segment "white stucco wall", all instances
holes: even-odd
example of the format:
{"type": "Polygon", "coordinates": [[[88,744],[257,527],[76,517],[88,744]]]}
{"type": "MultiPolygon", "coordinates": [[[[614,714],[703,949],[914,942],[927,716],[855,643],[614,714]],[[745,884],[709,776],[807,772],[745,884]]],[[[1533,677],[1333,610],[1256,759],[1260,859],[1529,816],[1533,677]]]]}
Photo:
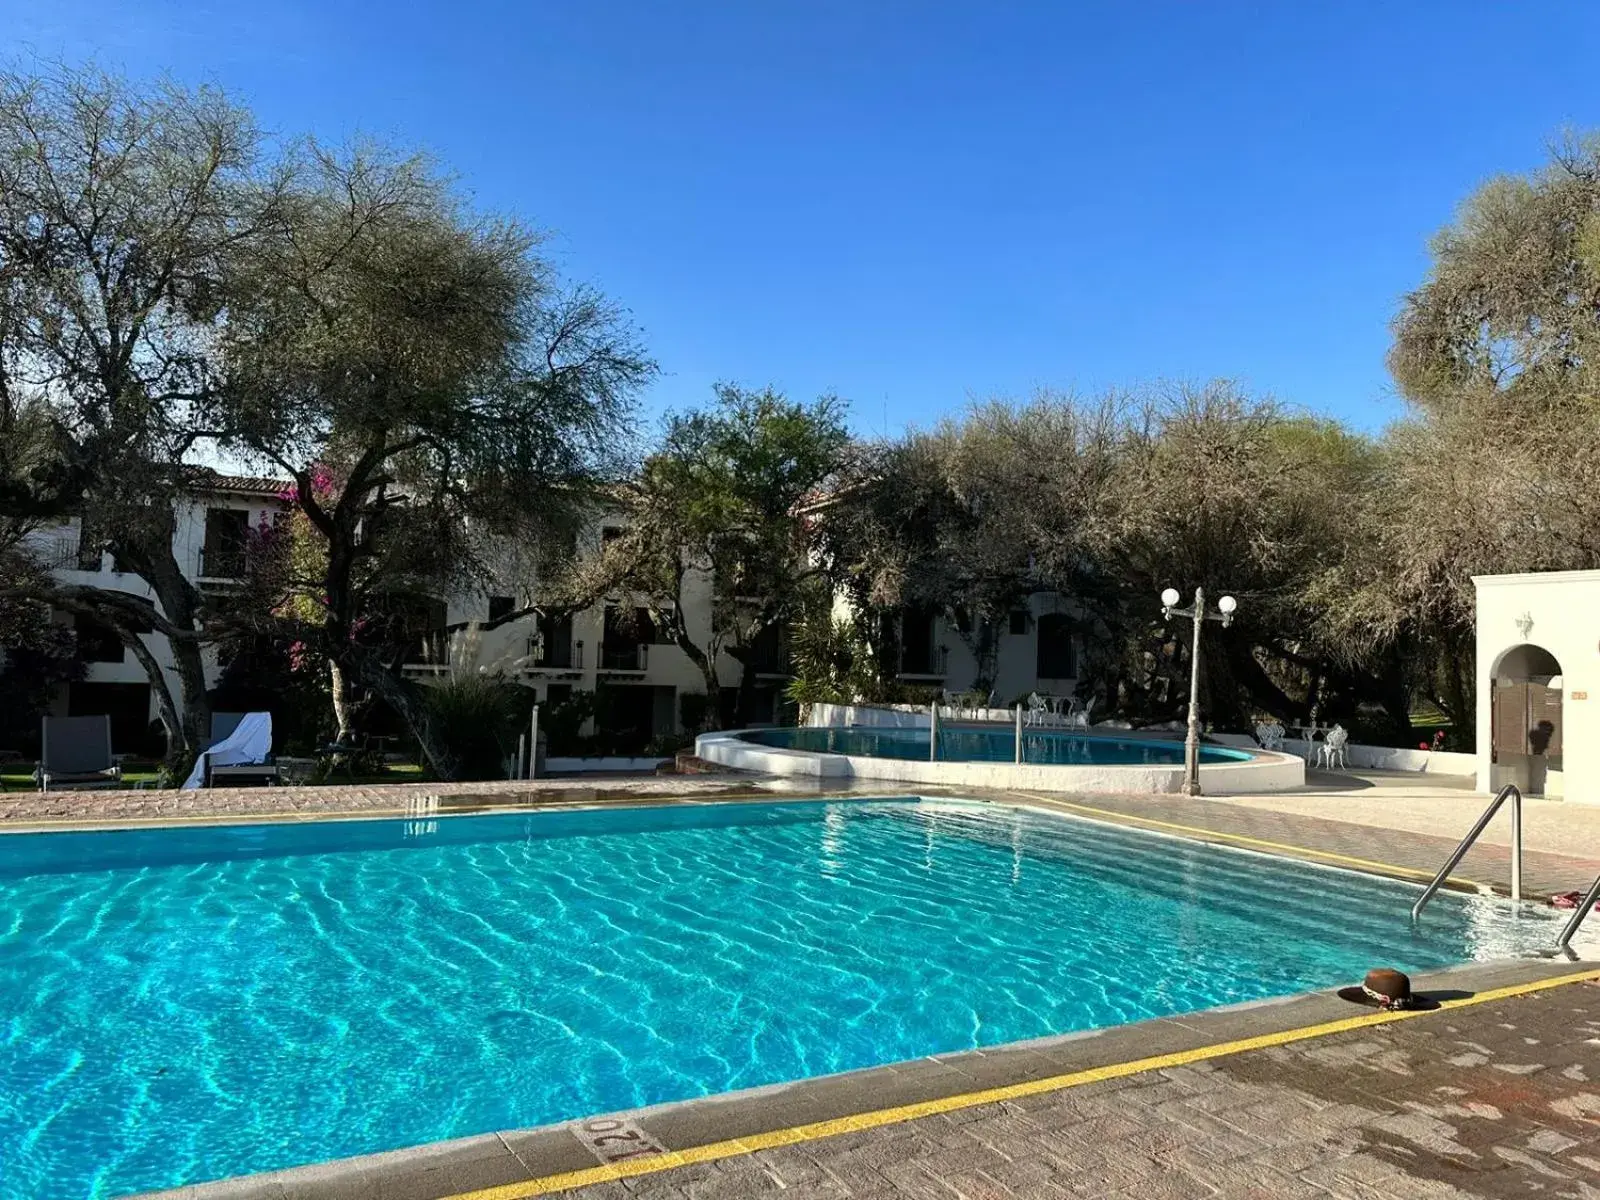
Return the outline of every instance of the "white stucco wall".
{"type": "MultiPolygon", "coordinates": [[[[207,509],[244,510],[250,525],[256,527],[286,506],[273,495],[208,492],[185,497],[176,505],[173,550],[180,570],[191,580],[200,579],[201,553],[205,540],[207,509]]],[[[65,525],[43,529],[30,536],[28,543],[42,560],[51,566],[53,575],[63,583],[127,592],[155,602],[154,592],[140,576],[115,570],[111,554],[101,554],[98,568],[82,570],[76,561],[82,523],[76,518],[65,525]]],[[[83,682],[145,684],[151,682],[142,665],[125,649],[121,661],[88,663],[83,682]]],[[[158,664],[172,699],[182,709],[182,693],[166,637],[158,633],[140,635],[158,664]]],[[[214,648],[203,651],[208,686],[216,683],[221,671],[214,648]]],[[[146,714],[150,720],[156,719],[158,712],[153,695],[146,714]]],[[[65,711],[64,690],[56,707],[65,711]]]]}
{"type": "MultiPolygon", "coordinates": [[[[879,780],[906,783],[993,789],[1021,789],[1082,794],[1174,794],[1183,790],[1183,765],[1091,766],[963,761],[922,761],[802,751],[765,746],[742,740],[737,731],[701,735],[696,742],[696,754],[706,761],[741,770],[822,780],[879,780]]],[[[1304,784],[1305,764],[1299,757],[1257,750],[1249,760],[1200,765],[1201,785],[1208,797],[1293,791],[1304,784]]]]}
{"type": "Polygon", "coordinates": [[[1490,791],[1511,780],[1508,765],[1492,762],[1491,689],[1497,665],[1507,652],[1525,643],[1541,647],[1556,658],[1561,668],[1563,741],[1562,772],[1548,780],[1547,793],[1580,803],[1600,803],[1600,570],[1474,577],[1476,596],[1476,680],[1477,782],[1480,790],[1490,791]]]}

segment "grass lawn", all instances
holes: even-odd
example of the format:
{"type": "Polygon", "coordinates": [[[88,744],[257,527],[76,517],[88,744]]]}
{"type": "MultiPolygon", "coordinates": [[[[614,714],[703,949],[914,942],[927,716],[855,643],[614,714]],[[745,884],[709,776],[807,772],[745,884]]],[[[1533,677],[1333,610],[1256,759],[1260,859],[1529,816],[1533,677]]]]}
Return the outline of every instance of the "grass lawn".
{"type": "MultiPolygon", "coordinates": [[[[24,769],[21,764],[7,763],[4,771],[0,773],[0,792],[11,791],[34,791],[37,786],[33,778],[31,763],[24,769]]],[[[122,778],[124,787],[132,787],[136,782],[148,787],[153,786],[159,777],[155,763],[130,763],[125,768],[122,778]]]]}

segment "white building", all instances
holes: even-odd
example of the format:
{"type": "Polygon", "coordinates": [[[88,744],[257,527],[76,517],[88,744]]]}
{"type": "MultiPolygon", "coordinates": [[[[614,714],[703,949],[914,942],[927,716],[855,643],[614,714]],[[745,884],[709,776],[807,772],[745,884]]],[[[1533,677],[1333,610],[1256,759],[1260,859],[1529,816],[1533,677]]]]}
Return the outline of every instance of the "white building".
{"type": "MultiPolygon", "coordinates": [[[[1032,692],[1067,697],[1075,692],[1080,674],[1082,643],[1078,619],[1067,600],[1053,591],[1040,591],[1029,597],[1004,617],[996,634],[998,641],[992,689],[997,704],[1010,704],[1032,692]]],[[[938,687],[949,693],[967,692],[974,687],[979,665],[968,640],[946,614],[909,608],[901,612],[892,650],[898,661],[898,680],[906,684],[938,687]]]]}
{"type": "MultiPolygon", "coordinates": [[[[178,502],[173,546],[179,567],[200,589],[229,587],[237,580],[247,526],[258,525],[286,506],[279,495],[288,485],[279,480],[217,475],[178,502]]],[[[149,727],[157,712],[146,670],[111,631],[79,619],[77,626],[79,652],[86,664],[85,679],[62,687],[53,708],[57,715],[111,715],[114,749],[142,748],[149,743],[149,727]]],[[[34,534],[29,541],[38,556],[62,582],[127,592],[155,601],[153,592],[139,576],[122,571],[114,557],[95,548],[104,542],[75,518],[70,524],[34,534]]],[[[181,694],[165,636],[154,632],[140,635],[162,669],[173,699],[181,704],[181,694]]],[[[208,682],[214,683],[220,670],[214,651],[207,651],[208,682]]]]}
{"type": "MultiPolygon", "coordinates": [[[[557,703],[577,692],[606,688],[612,722],[642,740],[683,730],[683,696],[705,694],[703,674],[680,648],[657,637],[633,598],[618,594],[572,615],[528,616],[502,621],[524,603],[509,587],[504,594],[464,595],[428,602],[424,626],[442,632],[480,622],[481,661],[517,662],[517,677],[544,704],[557,703]]],[[[241,571],[247,528],[263,526],[288,508],[286,480],[215,474],[179,502],[173,544],[179,566],[201,590],[235,587],[241,571]]],[[[151,731],[157,712],[145,669],[110,631],[79,621],[79,646],[88,666],[84,680],[61,687],[53,708],[58,715],[111,714],[115,749],[157,751],[151,731]]],[[[1064,695],[1076,688],[1081,643],[1066,604],[1056,594],[1041,592],[1009,614],[999,632],[995,694],[1007,702],[1034,690],[1064,695]]],[[[960,632],[940,613],[905,611],[896,622],[894,641],[900,681],[958,692],[972,688],[978,667],[960,632]]],[[[33,536],[34,549],[62,581],[154,597],[140,576],[120,571],[112,555],[92,549],[98,539],[75,521],[33,536]]],[[[757,719],[773,719],[787,675],[782,631],[772,630],[755,651],[757,719]]],[[[691,578],[686,615],[692,637],[702,642],[709,619],[709,578],[691,578]]],[[[153,632],[141,636],[164,671],[174,702],[183,701],[165,637],[153,632]]],[[[437,656],[443,637],[431,639],[433,658],[419,651],[403,670],[421,683],[449,669],[437,656]]],[[[593,552],[624,526],[620,517],[603,517],[580,541],[579,552],[593,552]]],[[[725,706],[742,674],[739,662],[724,652],[720,666],[725,706]]],[[[207,651],[207,683],[215,687],[222,669],[214,651],[207,651]]]]}
{"type": "Polygon", "coordinates": [[[1529,793],[1600,804],[1600,571],[1572,571],[1475,577],[1478,787],[1487,792],[1513,782],[1529,793]]]}
{"type": "MultiPolygon", "coordinates": [[[[622,615],[635,604],[626,596],[611,596],[587,610],[560,617],[527,616],[498,625],[496,619],[521,607],[518,596],[489,594],[458,596],[434,602],[429,626],[443,632],[473,622],[489,623],[481,638],[484,661],[520,660],[516,676],[545,703],[556,703],[579,690],[610,689],[611,711],[644,739],[682,729],[680,697],[706,692],[702,673],[681,649],[649,634],[647,621],[625,620],[622,615]]],[[[238,583],[248,527],[260,527],[289,506],[282,497],[291,484],[277,479],[216,475],[179,501],[173,546],[179,566],[200,589],[224,590],[238,583]]],[[[62,686],[53,707],[58,716],[111,714],[115,749],[152,750],[150,727],[158,715],[145,669],[112,632],[79,620],[77,639],[87,667],[84,680],[62,686]]],[[[119,570],[113,555],[92,549],[98,539],[75,518],[70,524],[36,533],[29,543],[62,582],[124,591],[154,600],[153,592],[139,576],[119,570]]],[[[785,679],[777,639],[758,665],[757,703],[770,707],[785,679]]],[[[152,632],[141,636],[162,668],[175,703],[182,699],[165,636],[152,632]]],[[[710,605],[693,603],[710,585],[701,579],[698,593],[690,591],[687,618],[692,636],[704,636],[710,605]]],[[[424,655],[419,641],[418,654],[403,670],[422,683],[448,668],[424,655]]],[[[594,551],[621,521],[606,517],[581,541],[594,551]]],[[[720,674],[725,683],[740,679],[740,664],[724,654],[720,674]]],[[[207,681],[214,687],[222,671],[214,651],[207,651],[207,681]]]]}

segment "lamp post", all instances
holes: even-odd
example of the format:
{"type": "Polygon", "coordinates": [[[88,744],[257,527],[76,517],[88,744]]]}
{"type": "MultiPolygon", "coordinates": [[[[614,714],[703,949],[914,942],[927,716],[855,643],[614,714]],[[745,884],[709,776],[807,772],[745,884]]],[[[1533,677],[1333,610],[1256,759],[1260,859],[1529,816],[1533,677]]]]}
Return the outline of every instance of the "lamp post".
{"type": "Polygon", "coordinates": [[[1237,605],[1236,599],[1230,595],[1221,596],[1215,612],[1207,611],[1203,589],[1196,588],[1193,604],[1187,608],[1176,607],[1182,595],[1174,588],[1169,587],[1161,593],[1163,618],[1169,620],[1174,616],[1191,618],[1193,622],[1193,637],[1191,661],[1191,685],[1185,746],[1185,792],[1192,797],[1202,794],[1199,779],[1199,738],[1198,697],[1201,644],[1201,631],[1205,620],[1218,620],[1225,627],[1231,624],[1237,605]]]}

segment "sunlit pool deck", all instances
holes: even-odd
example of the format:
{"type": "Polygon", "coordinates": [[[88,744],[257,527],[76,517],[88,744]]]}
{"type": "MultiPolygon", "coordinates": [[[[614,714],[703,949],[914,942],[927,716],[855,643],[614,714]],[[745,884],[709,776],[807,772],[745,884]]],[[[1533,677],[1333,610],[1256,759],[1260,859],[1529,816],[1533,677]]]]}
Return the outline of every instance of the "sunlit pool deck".
{"type": "MultiPolygon", "coordinates": [[[[1577,1064],[1600,1031],[1600,989],[1578,983],[1525,992],[1585,972],[1584,962],[1525,960],[1458,967],[1426,982],[1465,1005],[1388,1024],[1326,993],[1176,1016],[899,1063],[609,1117],[481,1136],[184,1189],[184,1197],[453,1197],[500,1200],[570,1191],[585,1197],[754,1195],[781,1187],[817,1196],[1024,1195],[1401,1195],[1409,1181],[1431,1195],[1508,1194],[1526,1182],[1591,1178],[1600,1161],[1591,1146],[1600,1100],[1577,1064]],[[1460,1133],[1462,1154],[1440,1149],[1432,1120],[1459,1123],[1493,1087],[1506,1120],[1460,1133]],[[1523,1081],[1517,1098],[1505,1094],[1507,1079],[1523,1081]]],[[[1173,796],[1073,798],[991,793],[986,798],[1051,807],[1092,819],[1404,879],[1432,870],[1450,844],[1444,837],[1173,796]]],[[[504,789],[471,785],[415,796],[291,797],[285,788],[222,801],[210,820],[281,820],[623,804],[712,802],[758,795],[809,799],[793,780],[609,780],[594,792],[561,780],[504,789]]],[[[1581,886],[1600,863],[1543,851],[1526,855],[1530,891],[1581,886]]],[[[95,812],[52,818],[81,827],[164,820],[161,813],[120,813],[114,797],[103,792],[95,812]]],[[[1504,852],[1486,843],[1463,864],[1463,887],[1504,880],[1504,852]]],[[[27,814],[11,811],[4,827],[23,829],[27,814]]]]}

